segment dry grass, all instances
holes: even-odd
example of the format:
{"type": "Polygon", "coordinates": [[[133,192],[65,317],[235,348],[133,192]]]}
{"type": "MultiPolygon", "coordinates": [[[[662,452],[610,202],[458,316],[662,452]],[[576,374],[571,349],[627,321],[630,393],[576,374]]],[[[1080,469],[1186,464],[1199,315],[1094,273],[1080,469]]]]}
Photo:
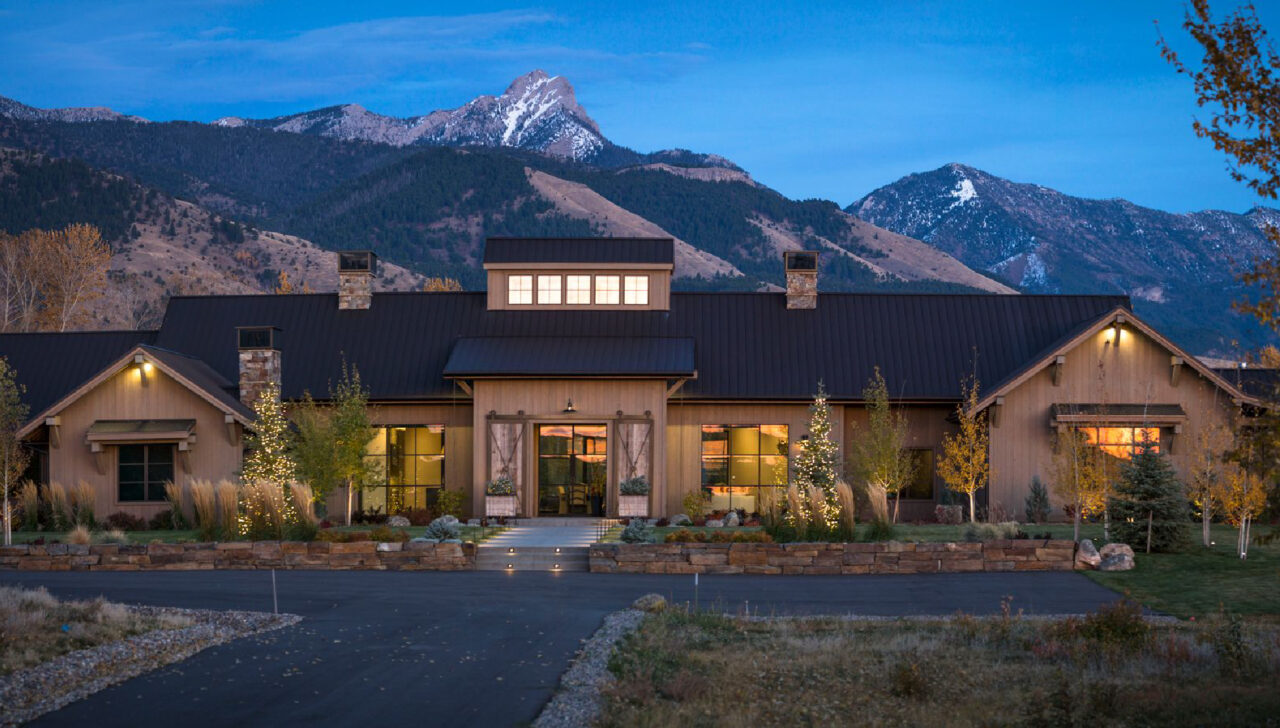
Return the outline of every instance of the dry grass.
{"type": "Polygon", "coordinates": [[[75,650],[88,648],[159,629],[178,629],[190,626],[190,620],[183,617],[144,617],[136,614],[124,606],[99,599],[88,601],[60,601],[41,588],[33,590],[11,587],[0,587],[0,675],[30,667],[75,650]]]}
{"type": "Polygon", "coordinates": [[[284,489],[276,484],[264,481],[254,481],[242,485],[240,489],[240,497],[244,512],[248,531],[256,537],[282,537],[285,521],[285,498],[284,489]]]}
{"type": "Polygon", "coordinates": [[[214,484],[210,480],[192,480],[190,487],[190,492],[195,518],[195,523],[201,535],[204,540],[212,540],[218,536],[219,526],[219,520],[217,510],[217,496],[214,484]]]}
{"type": "Polygon", "coordinates": [[[166,499],[169,503],[172,511],[181,517],[185,523],[192,523],[194,515],[191,510],[191,506],[187,494],[187,490],[179,483],[172,481],[166,481],[164,487],[166,499]]]}
{"type": "Polygon", "coordinates": [[[67,539],[68,543],[78,545],[89,545],[92,541],[92,536],[90,531],[85,525],[76,525],[67,535],[67,539]]]}
{"type": "Polygon", "coordinates": [[[842,480],[837,482],[835,490],[840,508],[841,525],[847,533],[856,533],[856,506],[852,487],[846,482],[842,480]]]}
{"type": "Polygon", "coordinates": [[[35,530],[38,522],[39,504],[39,489],[36,483],[30,480],[22,482],[18,497],[22,515],[22,524],[24,529],[35,530]]]}
{"type": "Polygon", "coordinates": [[[70,491],[70,506],[74,523],[90,526],[94,523],[96,508],[96,491],[87,481],[80,480],[70,491]]]}
{"type": "Polygon", "coordinates": [[[1270,625],[1230,623],[1146,625],[1132,606],[1084,619],[1045,621],[1022,620],[1013,615],[992,619],[849,621],[830,618],[752,620],[671,610],[651,617],[616,651],[609,665],[617,681],[607,691],[603,726],[696,726],[935,725],[964,726],[1179,725],[1264,725],[1280,712],[1280,630],[1270,625]]]}
{"type": "Polygon", "coordinates": [[[222,532],[227,539],[234,538],[237,531],[237,525],[239,505],[239,490],[236,484],[222,479],[215,485],[217,508],[217,521],[222,532]]]}
{"type": "Polygon", "coordinates": [[[47,488],[50,511],[55,523],[55,529],[70,528],[74,523],[74,516],[67,490],[61,483],[53,482],[47,488]]]}
{"type": "Polygon", "coordinates": [[[314,498],[313,490],[310,485],[296,483],[292,483],[289,487],[291,497],[295,508],[298,512],[300,517],[313,524],[319,524],[319,519],[315,514],[313,506],[314,498]]]}

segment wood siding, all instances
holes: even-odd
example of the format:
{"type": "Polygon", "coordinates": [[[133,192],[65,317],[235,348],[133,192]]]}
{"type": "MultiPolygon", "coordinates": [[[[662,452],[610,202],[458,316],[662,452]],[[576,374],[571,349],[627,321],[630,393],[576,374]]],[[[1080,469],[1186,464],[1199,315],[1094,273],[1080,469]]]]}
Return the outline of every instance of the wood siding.
{"type": "Polygon", "coordinates": [[[118,502],[117,446],[104,445],[104,473],[98,470],[98,455],[91,452],[86,437],[90,426],[97,420],[194,419],[196,440],[187,457],[189,469],[184,471],[181,458],[175,459],[174,478],[184,483],[194,479],[216,480],[237,478],[241,463],[242,445],[231,440],[222,412],[155,367],[148,375],[145,387],[136,366],[128,366],[83,395],[60,412],[61,423],[60,446],[49,449],[49,480],[70,487],[82,480],[93,486],[97,495],[96,510],[99,518],[120,511],[147,518],[169,507],[165,502],[118,502]]]}
{"type": "MultiPolygon", "coordinates": [[[[600,423],[609,425],[607,449],[609,478],[607,486],[606,513],[617,513],[617,489],[620,452],[616,425],[621,411],[623,418],[635,418],[650,412],[655,434],[666,430],[666,382],[651,380],[479,380],[474,382],[473,431],[478,435],[472,454],[472,503],[483,504],[485,482],[490,477],[487,442],[477,439],[485,432],[490,411],[501,417],[520,417],[525,424],[523,463],[524,483],[517,485],[523,496],[521,511],[526,516],[537,513],[537,483],[535,427],[540,424],[581,423],[600,423]],[[562,412],[571,398],[576,412],[570,414],[562,412]]],[[[662,468],[655,468],[651,486],[651,502],[657,510],[667,497],[667,480],[662,468]]],[[[666,443],[662,438],[654,438],[652,455],[655,463],[663,463],[667,457],[666,443]]]]}
{"type": "MultiPolygon", "coordinates": [[[[955,412],[955,405],[909,405],[902,408],[908,423],[907,447],[913,449],[930,449],[933,453],[935,465],[934,498],[930,500],[903,499],[899,508],[899,522],[932,521],[935,517],[935,506],[942,498],[945,485],[936,475],[936,464],[942,454],[942,443],[944,435],[956,433],[958,426],[946,420],[955,412]]],[[[867,430],[868,412],[864,406],[845,406],[845,427],[843,431],[846,453],[850,452],[856,438],[867,430]]],[[[865,503],[865,497],[860,493],[856,493],[860,505],[865,503]]],[[[957,494],[955,499],[958,503],[965,496],[957,494]]],[[[889,505],[891,514],[894,504],[891,497],[889,505]]],[[[851,483],[859,490],[851,478],[851,483]]]]}
{"type": "MultiPolygon", "coordinates": [[[[1052,383],[1052,364],[1004,395],[998,425],[991,430],[991,460],[993,476],[989,502],[1002,508],[1012,518],[1023,520],[1024,503],[1032,477],[1039,476],[1051,490],[1055,518],[1063,518],[1062,500],[1053,494],[1051,406],[1056,403],[1093,404],[1181,404],[1188,420],[1176,437],[1171,458],[1179,473],[1185,476],[1190,446],[1197,430],[1209,422],[1230,423],[1234,407],[1229,394],[1184,364],[1176,386],[1172,382],[1171,351],[1130,327],[1123,329],[1118,347],[1110,342],[1114,331],[1111,327],[1091,336],[1067,353],[1058,387],[1052,383]]],[[[1161,429],[1162,444],[1167,451],[1172,428],[1161,429]]]]}

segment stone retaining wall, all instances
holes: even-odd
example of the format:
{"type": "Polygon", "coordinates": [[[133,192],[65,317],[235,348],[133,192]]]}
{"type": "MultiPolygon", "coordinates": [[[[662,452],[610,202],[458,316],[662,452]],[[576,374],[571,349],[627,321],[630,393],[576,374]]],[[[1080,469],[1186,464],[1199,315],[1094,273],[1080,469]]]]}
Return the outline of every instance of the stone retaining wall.
{"type": "Polygon", "coordinates": [[[595,544],[589,550],[589,568],[592,573],[759,574],[900,574],[974,572],[1069,571],[1074,567],[1074,541],[1028,539],[1024,540],[1001,540],[978,543],[795,543],[779,544],[757,543],[718,544],[709,543],[623,544],[595,544]]]}
{"type": "Polygon", "coordinates": [[[475,568],[475,544],[397,543],[355,542],[350,543],[266,541],[174,544],[162,543],[127,545],[16,545],[0,548],[0,569],[71,571],[199,570],[229,569],[413,570],[469,570],[475,568]]]}

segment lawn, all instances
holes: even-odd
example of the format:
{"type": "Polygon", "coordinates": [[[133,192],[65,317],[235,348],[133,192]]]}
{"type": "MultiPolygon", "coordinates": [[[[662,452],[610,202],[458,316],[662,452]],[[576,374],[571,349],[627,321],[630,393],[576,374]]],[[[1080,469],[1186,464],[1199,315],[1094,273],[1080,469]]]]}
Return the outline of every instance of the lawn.
{"type": "MultiPolygon", "coordinates": [[[[195,542],[201,540],[197,530],[149,530],[147,531],[129,531],[124,533],[131,542],[143,544],[158,541],[166,543],[195,542]]],[[[13,540],[15,544],[28,543],[42,538],[47,542],[57,540],[62,543],[67,543],[67,532],[51,532],[13,531],[13,540]]],[[[460,526],[462,541],[480,542],[493,536],[506,529],[499,527],[464,526],[460,526]]],[[[369,531],[377,526],[360,525],[347,527],[343,526],[334,527],[330,530],[342,532],[369,531]]],[[[392,529],[394,531],[404,530],[412,537],[420,537],[425,533],[426,527],[411,527],[392,529]]]]}
{"type": "Polygon", "coordinates": [[[0,675],[31,667],[66,653],[112,642],[153,631],[181,629],[191,625],[192,621],[186,617],[170,615],[142,615],[124,606],[99,599],[84,601],[60,601],[42,588],[32,590],[13,587],[0,587],[0,675]]]}
{"type": "Polygon", "coordinates": [[[849,621],[831,618],[761,620],[672,610],[646,618],[639,630],[621,643],[609,662],[615,682],[605,690],[605,707],[599,725],[616,727],[682,725],[710,726],[919,725],[979,726],[1010,725],[1260,725],[1272,723],[1280,708],[1280,629],[1273,625],[1217,623],[1147,625],[1133,609],[1113,609],[1107,616],[1065,621],[1025,620],[1013,616],[985,619],[849,621]]]}

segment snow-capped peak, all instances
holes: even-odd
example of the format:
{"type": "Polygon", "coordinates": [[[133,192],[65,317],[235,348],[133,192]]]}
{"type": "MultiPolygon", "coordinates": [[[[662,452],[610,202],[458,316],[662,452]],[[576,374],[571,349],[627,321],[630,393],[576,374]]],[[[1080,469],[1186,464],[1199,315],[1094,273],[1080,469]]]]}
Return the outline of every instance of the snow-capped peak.
{"type": "Polygon", "coordinates": [[[978,194],[971,180],[966,177],[962,177],[957,182],[955,186],[949,193],[951,197],[955,198],[955,201],[951,203],[948,209],[952,209],[977,198],[978,194]]]}

